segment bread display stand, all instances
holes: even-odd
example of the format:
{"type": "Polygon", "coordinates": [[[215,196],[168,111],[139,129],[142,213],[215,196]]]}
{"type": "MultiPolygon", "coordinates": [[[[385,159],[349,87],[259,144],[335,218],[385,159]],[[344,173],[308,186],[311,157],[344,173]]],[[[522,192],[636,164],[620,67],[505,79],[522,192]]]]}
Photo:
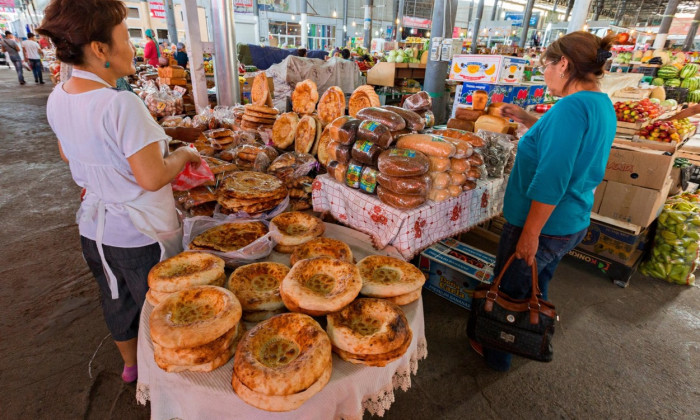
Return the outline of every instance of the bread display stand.
{"type": "Polygon", "coordinates": [[[341,223],[369,235],[375,247],[382,249],[388,245],[393,245],[405,260],[410,260],[422,250],[441,240],[467,230],[502,213],[503,202],[507,179],[491,179],[478,181],[477,188],[439,203],[428,201],[415,209],[401,210],[385,205],[374,195],[368,195],[339,183],[327,175],[320,175],[314,181],[312,191],[313,207],[315,212],[328,212],[341,223]]]}
{"type": "MultiPolygon", "coordinates": [[[[413,332],[412,342],[404,356],[384,367],[371,367],[353,364],[333,355],[333,371],[330,381],[321,391],[295,410],[281,413],[267,412],[246,404],[232,391],[231,382],[233,359],[223,366],[209,373],[166,373],[155,364],[148,320],[153,307],[146,301],[141,313],[138,342],[139,376],[136,393],[137,401],[144,405],[150,400],[151,419],[170,419],[174,418],[191,419],[203,418],[210,419],[330,419],[341,418],[351,420],[362,419],[365,409],[372,415],[383,416],[394,401],[394,390],[400,388],[406,392],[411,386],[411,375],[417,374],[418,362],[427,356],[422,298],[402,308],[413,332]]],[[[402,258],[398,251],[390,246],[378,251],[372,248],[370,237],[359,232],[339,225],[326,224],[326,232],[324,236],[341,240],[349,245],[357,261],[369,255],[385,255],[402,258]]],[[[268,260],[289,264],[289,255],[273,252],[268,260]]]]}

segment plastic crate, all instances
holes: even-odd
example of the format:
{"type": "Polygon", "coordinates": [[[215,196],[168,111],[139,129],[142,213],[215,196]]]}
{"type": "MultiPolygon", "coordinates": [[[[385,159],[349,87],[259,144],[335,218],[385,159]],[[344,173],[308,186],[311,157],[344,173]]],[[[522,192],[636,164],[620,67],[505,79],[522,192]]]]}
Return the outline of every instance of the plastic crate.
{"type": "Polygon", "coordinates": [[[633,69],[632,73],[638,73],[646,75],[644,76],[656,77],[658,71],[658,67],[640,66],[638,66],[633,69]]]}
{"type": "Polygon", "coordinates": [[[677,87],[664,86],[666,94],[666,99],[672,99],[676,100],[680,104],[686,102],[689,90],[689,89],[685,88],[677,87]]]}

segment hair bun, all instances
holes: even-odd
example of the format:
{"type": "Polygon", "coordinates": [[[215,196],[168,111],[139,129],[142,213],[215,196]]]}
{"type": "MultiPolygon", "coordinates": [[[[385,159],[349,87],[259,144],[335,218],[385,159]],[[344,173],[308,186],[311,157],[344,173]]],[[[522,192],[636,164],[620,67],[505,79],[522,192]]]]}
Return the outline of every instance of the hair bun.
{"type": "Polygon", "coordinates": [[[603,64],[613,55],[610,51],[600,48],[597,51],[597,63],[602,65],[603,64]]]}

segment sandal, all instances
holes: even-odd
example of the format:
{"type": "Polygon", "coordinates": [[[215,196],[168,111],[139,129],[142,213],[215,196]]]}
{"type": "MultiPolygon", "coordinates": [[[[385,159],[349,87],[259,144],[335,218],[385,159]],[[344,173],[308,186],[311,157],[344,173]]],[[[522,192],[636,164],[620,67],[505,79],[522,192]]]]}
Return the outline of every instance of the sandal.
{"type": "Polygon", "coordinates": [[[122,373],[121,376],[124,382],[129,383],[135,382],[138,378],[138,370],[137,365],[136,365],[129,367],[125,365],[122,373]]]}

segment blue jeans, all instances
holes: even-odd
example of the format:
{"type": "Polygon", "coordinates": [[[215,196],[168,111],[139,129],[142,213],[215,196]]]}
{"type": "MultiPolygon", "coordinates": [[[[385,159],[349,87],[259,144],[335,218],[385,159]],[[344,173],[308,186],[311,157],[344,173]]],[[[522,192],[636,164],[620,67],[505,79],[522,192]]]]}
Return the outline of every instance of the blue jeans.
{"type": "Polygon", "coordinates": [[[43,83],[42,64],[40,59],[29,59],[29,64],[32,70],[35,81],[35,82],[39,83],[39,82],[43,83]]]}
{"type": "Polygon", "coordinates": [[[15,57],[11,57],[11,60],[15,68],[18,75],[18,79],[20,83],[24,83],[23,67],[21,58],[19,57],[13,58],[15,57]]]}
{"type": "MultiPolygon", "coordinates": [[[[554,272],[562,258],[582,240],[586,234],[587,228],[574,234],[562,236],[540,235],[536,258],[538,274],[538,284],[543,298],[547,300],[549,283],[553,276],[554,272]]],[[[532,283],[531,269],[527,265],[524,260],[515,259],[501,280],[500,290],[512,297],[518,299],[529,297],[531,293],[532,283]]],[[[494,275],[498,275],[509,257],[514,253],[523,228],[505,223],[500,239],[494,270],[494,275]]],[[[487,365],[496,371],[507,371],[510,367],[512,354],[484,347],[484,355],[487,365]]]]}

